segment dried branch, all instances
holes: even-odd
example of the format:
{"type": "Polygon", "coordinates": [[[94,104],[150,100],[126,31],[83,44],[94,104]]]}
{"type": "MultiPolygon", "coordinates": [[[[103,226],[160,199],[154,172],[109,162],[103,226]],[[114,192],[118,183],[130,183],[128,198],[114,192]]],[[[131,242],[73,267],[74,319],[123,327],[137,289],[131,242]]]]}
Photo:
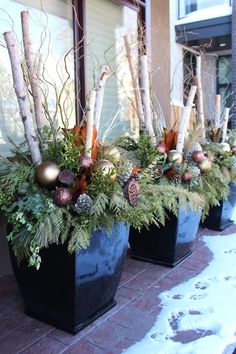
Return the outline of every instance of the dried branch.
{"type": "Polygon", "coordinates": [[[94,115],[94,123],[97,130],[98,131],[99,130],[103,101],[105,87],[107,80],[110,76],[111,75],[111,71],[108,65],[102,65],[99,75],[96,88],[96,97],[94,115]]]}

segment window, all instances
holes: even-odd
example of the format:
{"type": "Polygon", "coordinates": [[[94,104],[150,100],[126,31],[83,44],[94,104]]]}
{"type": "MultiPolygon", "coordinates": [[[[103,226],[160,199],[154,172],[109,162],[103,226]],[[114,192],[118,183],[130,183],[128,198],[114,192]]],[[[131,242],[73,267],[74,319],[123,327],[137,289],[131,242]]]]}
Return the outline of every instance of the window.
{"type": "MultiPolygon", "coordinates": [[[[70,50],[73,46],[73,39],[72,16],[70,1],[58,0],[48,0],[42,3],[41,0],[36,0],[32,1],[26,0],[1,0],[0,11],[0,32],[3,33],[12,29],[17,35],[18,44],[22,44],[20,11],[24,10],[29,10],[31,19],[31,33],[35,49],[40,48],[41,55],[38,58],[39,67],[41,67],[41,74],[54,85],[59,92],[67,76],[67,74],[62,56],[70,50]],[[43,13],[41,9],[43,3],[43,13]]],[[[0,95],[0,134],[1,154],[8,155],[10,146],[8,142],[8,136],[13,139],[15,143],[19,143],[24,140],[24,134],[18,107],[17,101],[13,87],[10,64],[7,49],[0,45],[0,84],[1,88],[0,95]]],[[[67,65],[67,69],[71,77],[69,90],[64,94],[63,99],[67,113],[66,119],[74,126],[75,108],[74,79],[74,58],[73,53],[68,56],[67,65]]],[[[47,99],[49,106],[49,114],[54,115],[56,108],[55,92],[53,87],[48,85],[42,89],[47,99]]],[[[2,45],[5,41],[2,37],[2,45]]]]}
{"type": "Polygon", "coordinates": [[[195,11],[209,8],[214,6],[221,5],[231,5],[231,0],[188,0],[182,1],[184,0],[179,0],[179,18],[181,18],[195,11]]]}
{"type": "Polygon", "coordinates": [[[217,61],[217,93],[221,95],[222,99],[222,105],[226,107],[232,107],[232,59],[231,55],[226,55],[228,56],[220,56],[217,61]]]}
{"type": "Polygon", "coordinates": [[[86,0],[87,46],[87,68],[88,89],[94,88],[94,80],[99,68],[103,64],[108,64],[114,74],[109,79],[105,88],[104,99],[101,117],[100,139],[106,137],[106,141],[112,140],[116,136],[123,135],[128,133],[135,136],[138,132],[138,123],[136,114],[132,84],[124,44],[124,35],[129,34],[132,41],[137,47],[137,11],[129,7],[107,0],[86,0]]]}

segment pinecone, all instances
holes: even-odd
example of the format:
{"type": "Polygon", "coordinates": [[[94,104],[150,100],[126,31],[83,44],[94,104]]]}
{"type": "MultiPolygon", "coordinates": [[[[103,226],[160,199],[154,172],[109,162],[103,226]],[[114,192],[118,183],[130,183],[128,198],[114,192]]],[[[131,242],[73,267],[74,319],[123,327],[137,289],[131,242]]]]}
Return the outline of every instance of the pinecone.
{"type": "Polygon", "coordinates": [[[64,169],[66,170],[62,170],[59,174],[58,177],[59,182],[64,183],[62,184],[70,185],[74,180],[75,176],[74,172],[68,169],[64,169]]]}
{"type": "Polygon", "coordinates": [[[78,214],[82,213],[86,213],[89,214],[93,205],[93,202],[89,195],[85,193],[84,193],[79,196],[75,205],[75,208],[78,214]]]}
{"type": "Polygon", "coordinates": [[[133,166],[133,164],[129,162],[124,166],[124,168],[122,172],[121,172],[117,178],[117,180],[123,187],[125,184],[130,178],[132,172],[133,166]]]}
{"type": "Polygon", "coordinates": [[[153,175],[155,179],[160,179],[163,175],[163,169],[161,165],[156,165],[153,169],[153,175]]]}
{"type": "Polygon", "coordinates": [[[134,207],[135,206],[138,204],[138,197],[140,190],[140,186],[138,182],[132,179],[130,179],[125,186],[124,190],[124,194],[128,201],[130,205],[134,207]]]}
{"type": "Polygon", "coordinates": [[[181,184],[182,180],[182,176],[178,174],[175,174],[171,179],[172,182],[176,184],[181,184]]]}
{"type": "Polygon", "coordinates": [[[187,149],[184,153],[184,159],[187,160],[191,160],[193,152],[196,151],[202,151],[202,148],[200,144],[199,143],[195,143],[191,145],[190,148],[187,149]]]}
{"type": "Polygon", "coordinates": [[[86,168],[86,169],[91,167],[93,165],[93,161],[91,157],[87,155],[84,155],[80,157],[80,165],[82,168],[86,168]]]}
{"type": "Polygon", "coordinates": [[[72,203],[73,195],[72,191],[68,188],[62,187],[58,188],[57,188],[53,195],[53,198],[56,204],[60,206],[66,206],[72,203]]]}

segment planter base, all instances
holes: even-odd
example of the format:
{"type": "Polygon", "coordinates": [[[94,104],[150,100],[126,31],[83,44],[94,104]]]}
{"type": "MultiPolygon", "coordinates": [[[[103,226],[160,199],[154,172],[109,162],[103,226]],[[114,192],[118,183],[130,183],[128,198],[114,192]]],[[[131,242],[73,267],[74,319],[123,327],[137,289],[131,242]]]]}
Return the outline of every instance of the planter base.
{"type": "Polygon", "coordinates": [[[67,250],[67,245],[52,245],[45,249],[41,249],[42,264],[38,271],[31,267],[29,268],[27,262],[22,262],[19,268],[13,255],[12,256],[12,262],[16,277],[25,305],[25,312],[32,317],[50,324],[74,334],[92,322],[110,309],[115,305],[114,297],[122,274],[128,242],[128,238],[129,228],[121,223],[114,226],[110,235],[104,230],[93,232],[90,245],[88,249],[69,254],[67,250]]]}
{"type": "Polygon", "coordinates": [[[232,219],[236,202],[236,184],[232,183],[230,185],[230,194],[227,200],[223,201],[221,200],[218,206],[211,207],[209,211],[209,213],[202,225],[207,228],[210,229],[218,231],[222,231],[231,226],[234,222],[232,219]]]}
{"type": "Polygon", "coordinates": [[[185,259],[192,254],[192,251],[190,251],[184,255],[179,259],[175,261],[171,262],[159,260],[151,259],[143,257],[132,255],[130,256],[134,259],[135,259],[146,262],[157,264],[168,267],[172,268],[179,264],[180,263],[185,259]]]}
{"type": "Polygon", "coordinates": [[[76,326],[66,326],[60,323],[58,323],[50,318],[34,311],[35,310],[27,309],[27,307],[24,311],[26,315],[43,322],[47,323],[63,330],[74,335],[78,333],[81,330],[89,325],[104,314],[109,311],[116,305],[116,300],[112,300],[98,310],[93,314],[91,315],[85,320],[76,326]]]}
{"type": "Polygon", "coordinates": [[[170,267],[173,267],[182,261],[191,254],[191,248],[193,240],[196,236],[200,221],[201,213],[196,213],[190,210],[185,211],[181,206],[179,209],[179,214],[178,218],[170,212],[164,226],[157,227],[156,225],[150,225],[149,229],[141,229],[139,232],[131,227],[129,241],[132,257],[144,261],[158,264],[170,267]]]}

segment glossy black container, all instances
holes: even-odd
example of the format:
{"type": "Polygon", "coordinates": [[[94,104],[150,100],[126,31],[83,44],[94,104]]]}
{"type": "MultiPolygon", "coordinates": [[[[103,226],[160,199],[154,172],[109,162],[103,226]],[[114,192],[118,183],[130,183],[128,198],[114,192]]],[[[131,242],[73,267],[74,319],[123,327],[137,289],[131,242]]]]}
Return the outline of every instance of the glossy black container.
{"type": "Polygon", "coordinates": [[[223,201],[220,201],[220,205],[216,206],[210,208],[209,213],[205,220],[203,224],[203,226],[209,229],[217,230],[222,231],[228,227],[233,224],[232,215],[233,217],[234,210],[236,203],[236,184],[232,183],[230,183],[230,194],[227,200],[223,201]]]}
{"type": "Polygon", "coordinates": [[[128,237],[129,229],[121,223],[112,229],[112,233],[108,235],[104,230],[100,231],[94,231],[91,240],[91,244],[88,249],[69,255],[66,246],[53,245],[41,251],[42,263],[38,271],[30,267],[25,263],[20,265],[20,267],[16,264],[14,256],[12,256],[13,265],[17,281],[25,303],[25,312],[31,316],[74,334],[111,308],[115,305],[114,297],[119,283],[124,264],[126,251],[128,243],[128,237]]]}
{"type": "Polygon", "coordinates": [[[191,245],[197,233],[201,217],[201,213],[196,213],[190,210],[185,211],[183,208],[180,208],[178,218],[171,213],[170,212],[166,221],[165,226],[160,225],[160,228],[153,224],[148,230],[143,228],[140,233],[132,227],[130,231],[129,242],[132,254],[131,256],[140,260],[147,261],[171,267],[173,267],[180,262],[190,254],[191,254],[191,245]]]}

